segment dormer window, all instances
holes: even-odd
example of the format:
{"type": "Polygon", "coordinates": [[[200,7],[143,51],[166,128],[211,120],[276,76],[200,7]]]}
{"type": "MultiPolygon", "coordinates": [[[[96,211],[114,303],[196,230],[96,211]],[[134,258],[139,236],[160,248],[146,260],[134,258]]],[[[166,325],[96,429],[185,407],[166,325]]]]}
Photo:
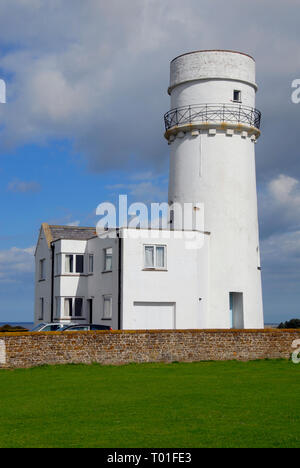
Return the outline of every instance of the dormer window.
{"type": "Polygon", "coordinates": [[[241,91],[239,90],[234,90],[233,95],[233,102],[236,102],[241,103],[241,91]]]}

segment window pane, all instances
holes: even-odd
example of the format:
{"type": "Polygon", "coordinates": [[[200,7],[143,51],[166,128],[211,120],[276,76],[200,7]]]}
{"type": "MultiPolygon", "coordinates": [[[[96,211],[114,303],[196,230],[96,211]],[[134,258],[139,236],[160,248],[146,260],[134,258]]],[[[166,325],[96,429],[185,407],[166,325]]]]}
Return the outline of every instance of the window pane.
{"type": "Polygon", "coordinates": [[[64,313],[65,317],[71,317],[72,315],[72,299],[65,299],[64,309],[64,313]]]}
{"type": "Polygon", "coordinates": [[[76,273],[83,273],[84,271],[84,256],[82,255],[77,255],[76,258],[76,273]]]}
{"type": "Polygon", "coordinates": [[[94,259],[93,255],[89,255],[89,273],[93,273],[94,269],[94,259]]]}
{"type": "Polygon", "coordinates": [[[65,272],[68,273],[73,273],[73,255],[66,255],[65,260],[65,272]]]}
{"type": "Polygon", "coordinates": [[[105,250],[105,271],[111,271],[112,269],[112,259],[113,249],[111,248],[105,250]]]}
{"type": "Polygon", "coordinates": [[[40,261],[40,279],[43,280],[45,279],[45,261],[44,259],[40,261]]]}
{"type": "Polygon", "coordinates": [[[153,268],[154,266],[154,247],[152,246],[146,246],[145,249],[145,267],[148,268],[153,268]]]}
{"type": "Polygon", "coordinates": [[[105,297],[104,300],[104,311],[103,318],[106,319],[111,319],[112,317],[112,298],[110,297],[105,297]]]}
{"type": "Polygon", "coordinates": [[[165,266],[165,248],[160,246],[156,248],[156,267],[159,268],[164,268],[165,266]]]}
{"type": "Polygon", "coordinates": [[[82,315],[83,299],[81,298],[76,298],[75,301],[75,317],[81,317],[82,315]]]}
{"type": "Polygon", "coordinates": [[[112,256],[108,255],[106,259],[106,271],[111,271],[112,269],[112,256]]]}

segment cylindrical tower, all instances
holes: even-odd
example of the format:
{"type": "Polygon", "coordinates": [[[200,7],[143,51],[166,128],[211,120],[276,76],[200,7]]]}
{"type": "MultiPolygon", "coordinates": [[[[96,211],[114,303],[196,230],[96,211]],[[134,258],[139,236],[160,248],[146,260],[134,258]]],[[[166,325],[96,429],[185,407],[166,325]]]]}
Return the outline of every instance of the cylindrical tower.
{"type": "MultiPolygon", "coordinates": [[[[207,274],[209,284],[206,301],[207,305],[200,322],[206,328],[264,328],[259,246],[255,160],[255,143],[260,134],[260,112],[255,109],[255,97],[257,89],[255,77],[255,62],[253,58],[243,53],[228,51],[214,50],[193,52],[176,57],[171,63],[171,78],[169,90],[172,110],[165,115],[166,137],[171,147],[169,193],[169,204],[200,203],[204,205],[204,230],[209,236],[209,270],[207,274]]],[[[174,216],[172,227],[176,229],[182,227],[174,216]]]]}

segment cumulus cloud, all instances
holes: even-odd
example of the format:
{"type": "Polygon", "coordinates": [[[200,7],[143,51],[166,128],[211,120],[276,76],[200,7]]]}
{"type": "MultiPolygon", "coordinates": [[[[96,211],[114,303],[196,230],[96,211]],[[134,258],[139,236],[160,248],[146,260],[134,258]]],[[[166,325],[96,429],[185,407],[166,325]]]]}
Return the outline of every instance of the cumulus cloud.
{"type": "Polygon", "coordinates": [[[80,221],[78,220],[74,221],[73,221],[67,224],[67,226],[73,227],[77,227],[80,226],[80,221]]]}
{"type": "Polygon", "coordinates": [[[194,0],[187,0],[184,5],[178,0],[133,0],[129,2],[96,0],[56,0],[48,1],[32,0],[2,0],[0,6],[0,41],[4,45],[1,60],[1,68],[8,81],[8,104],[0,109],[0,116],[4,126],[1,137],[2,149],[30,142],[42,143],[54,139],[70,139],[75,149],[85,158],[91,170],[100,171],[108,169],[138,167],[145,170],[151,166],[161,168],[168,158],[168,149],[163,138],[163,114],[169,110],[169,98],[166,92],[169,76],[169,61],[175,56],[189,50],[213,48],[240,49],[255,56],[258,64],[259,82],[262,86],[259,98],[264,114],[265,137],[260,145],[263,158],[258,158],[259,170],[271,171],[272,164],[283,165],[281,151],[286,143],[287,133],[291,149],[288,158],[300,178],[300,162],[296,158],[295,115],[297,111],[290,103],[290,80],[297,77],[300,64],[298,49],[298,14],[294,2],[265,1],[255,0],[249,4],[235,0],[224,3],[220,0],[205,3],[194,0]],[[277,128],[279,124],[285,125],[285,136],[274,148],[274,140],[270,138],[271,125],[277,128]],[[259,16],[252,14],[257,7],[260,12],[259,16]],[[275,95],[273,89],[279,85],[275,95]]]}
{"type": "Polygon", "coordinates": [[[150,172],[145,173],[135,173],[130,176],[130,181],[126,183],[116,184],[105,187],[116,196],[120,193],[128,195],[132,201],[136,202],[140,202],[144,203],[149,204],[153,202],[165,202],[167,199],[167,185],[168,181],[162,176],[157,176],[150,172]]]}
{"type": "Polygon", "coordinates": [[[8,190],[12,192],[19,193],[30,193],[39,192],[41,189],[41,185],[38,183],[34,181],[29,182],[17,180],[13,180],[15,181],[10,182],[8,186],[8,190]]]}
{"type": "Polygon", "coordinates": [[[271,235],[275,234],[300,230],[300,183],[298,179],[282,174],[280,174],[262,187],[261,188],[259,203],[260,218],[261,224],[261,234],[263,238],[269,237],[271,235]]]}
{"type": "MultiPolygon", "coordinates": [[[[272,217],[275,220],[269,235],[266,235],[263,241],[265,254],[269,259],[278,257],[278,252],[282,252],[281,258],[281,262],[285,262],[287,254],[291,259],[293,258],[296,262],[300,262],[300,181],[287,175],[282,174],[269,182],[263,197],[263,203],[261,203],[262,210],[261,215],[262,218],[269,217],[267,225],[270,225],[272,217]]],[[[300,272],[300,263],[299,265],[299,274],[300,272]]]]}
{"type": "Polygon", "coordinates": [[[289,279],[296,278],[300,281],[300,231],[295,231],[295,232],[273,235],[262,242],[263,259],[266,267],[266,270],[274,276],[278,276],[282,278],[288,275],[289,279]]]}
{"type": "Polygon", "coordinates": [[[31,247],[23,249],[15,247],[8,250],[0,250],[0,282],[10,283],[15,282],[24,281],[24,276],[29,275],[31,276],[34,271],[34,255],[35,247],[31,247]]]}
{"type": "Polygon", "coordinates": [[[272,179],[261,188],[260,201],[259,205],[261,226],[261,252],[263,271],[263,279],[266,317],[272,317],[272,321],[282,321],[282,317],[291,318],[300,314],[299,305],[300,265],[300,180],[284,174],[280,175],[272,179]]]}

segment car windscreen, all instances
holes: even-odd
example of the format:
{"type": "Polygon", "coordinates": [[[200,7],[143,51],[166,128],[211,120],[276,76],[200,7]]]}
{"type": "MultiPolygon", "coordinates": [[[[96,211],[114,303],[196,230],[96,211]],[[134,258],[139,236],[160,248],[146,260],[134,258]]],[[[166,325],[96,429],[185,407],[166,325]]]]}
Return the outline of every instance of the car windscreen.
{"type": "Polygon", "coordinates": [[[57,331],[60,327],[60,325],[49,325],[47,326],[40,331],[44,331],[47,332],[50,331],[57,331]]]}
{"type": "Polygon", "coordinates": [[[40,324],[33,328],[31,331],[34,332],[40,331],[44,326],[45,328],[45,325],[47,324],[44,323],[40,324]]]}

